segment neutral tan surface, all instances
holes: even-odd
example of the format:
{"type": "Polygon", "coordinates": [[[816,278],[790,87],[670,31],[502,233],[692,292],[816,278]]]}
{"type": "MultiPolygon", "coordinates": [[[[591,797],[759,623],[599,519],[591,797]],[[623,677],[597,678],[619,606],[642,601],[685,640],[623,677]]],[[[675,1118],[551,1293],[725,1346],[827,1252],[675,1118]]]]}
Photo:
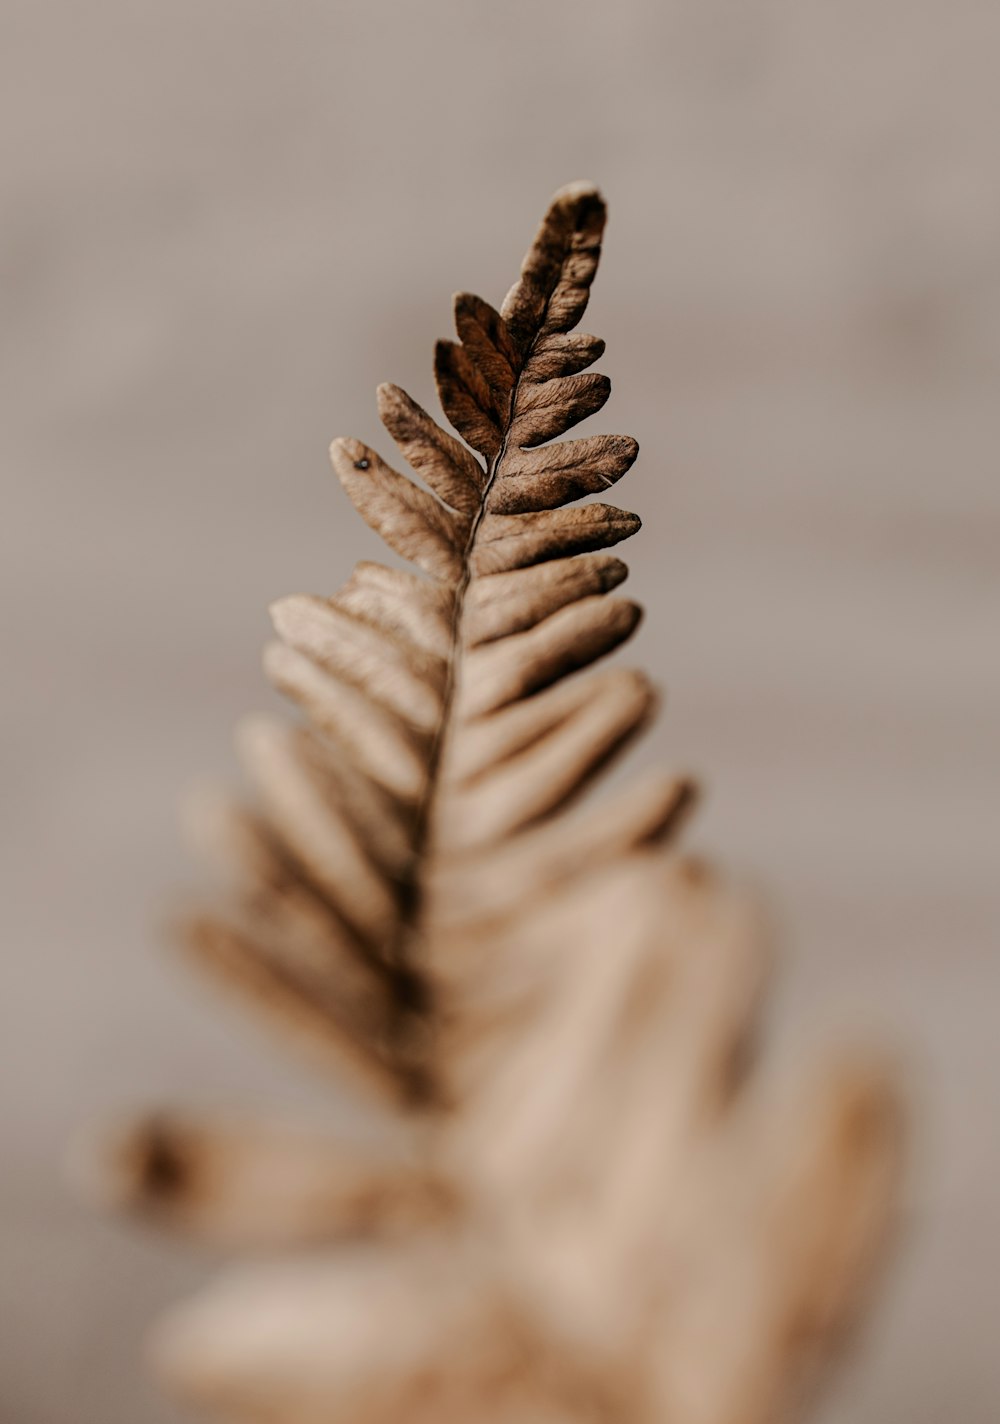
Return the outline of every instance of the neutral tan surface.
{"type": "Polygon", "coordinates": [[[163,959],[154,932],[176,886],[194,878],[176,841],[172,805],[192,776],[234,769],[228,729],[249,705],[272,705],[257,668],[268,600],[292,589],[331,591],[376,543],[327,474],[325,447],[335,433],[379,442],[373,386],[388,378],[431,404],[430,342],[446,332],[451,288],[466,285],[498,301],[551,188],[581,175],[602,183],[613,211],[591,325],[607,338],[613,397],[594,428],[635,432],[643,448],[623,502],[644,516],[625,589],[651,612],[632,654],[669,686],[667,716],[641,755],[692,765],[710,781],[696,841],[766,884],[790,954],[777,1023],[784,1041],[847,1022],[886,1032],[910,1058],[920,1104],[903,1255],[864,1355],[821,1416],[825,1424],[993,1424],[1000,1406],[997,1076],[997,637],[1000,236],[995,69],[1000,13],[973,0],[814,4],[444,4],[8,4],[2,19],[3,389],[4,879],[1,1417],[33,1424],[121,1424],[174,1418],[142,1378],[136,1357],[143,1323],[203,1273],[198,1260],[94,1219],[63,1189],[58,1167],[69,1132],[100,1112],[159,1099],[325,1105],[325,1097],[163,959]]]}

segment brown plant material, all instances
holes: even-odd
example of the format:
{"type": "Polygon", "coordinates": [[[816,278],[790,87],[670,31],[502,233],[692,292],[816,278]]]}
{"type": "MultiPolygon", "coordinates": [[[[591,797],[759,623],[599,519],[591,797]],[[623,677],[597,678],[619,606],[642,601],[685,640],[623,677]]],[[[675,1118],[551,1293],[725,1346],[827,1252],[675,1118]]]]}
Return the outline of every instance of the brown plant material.
{"type": "Polygon", "coordinates": [[[622,668],[583,672],[630,638],[640,609],[614,593],[627,568],[606,550],[637,531],[639,518],[604,501],[569,507],[582,496],[607,494],[638,454],[630,436],[594,435],[548,444],[605,404],[610,383],[590,370],[604,343],[576,332],[597,266],[606,209],[595,189],[580,183],[557,193],[501,311],[466,293],[455,298],[457,342],[439,342],[435,365],[441,401],[463,444],[394,385],[379,388],[379,415],[422,486],[356,439],[334,442],[332,464],[360,515],[420,574],[363,562],[335,596],[293,595],[276,603],[267,674],[306,713],[306,727],[252,718],[238,738],[261,810],[206,800],[194,818],[200,838],[239,887],[231,910],[199,915],[187,935],[192,956],[274,1025],[376,1096],[393,1148],[382,1155],[274,1127],[158,1116],[117,1137],[107,1159],[114,1198],[199,1237],[260,1247],[314,1243],[310,1254],[233,1273],[161,1327],[155,1354],[180,1391],[227,1418],[282,1424],[620,1421],[626,1424],[761,1424],[784,1417],[851,1318],[887,1221],[897,1158],[897,1111],[881,1071],[853,1059],[801,1072],[790,1086],[762,1077],[750,1052],[765,972],[759,927],[743,896],[671,848],[695,796],[689,778],[649,775],[594,809],[573,803],[650,721],[658,699],[644,676],[622,668]]]}

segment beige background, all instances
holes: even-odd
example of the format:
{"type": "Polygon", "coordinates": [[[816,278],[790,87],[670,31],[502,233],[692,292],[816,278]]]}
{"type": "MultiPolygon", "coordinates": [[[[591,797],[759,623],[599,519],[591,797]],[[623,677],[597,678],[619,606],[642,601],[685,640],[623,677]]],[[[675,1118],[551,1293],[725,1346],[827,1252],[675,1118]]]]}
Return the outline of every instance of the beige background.
{"type": "Polygon", "coordinates": [[[644,453],[620,495],[646,522],[630,549],[633,590],[651,612],[632,654],[670,686],[670,706],[643,754],[693,766],[711,783],[696,842],[766,885],[788,960],[774,1018],[781,1043],[846,1026],[884,1033],[910,1063],[918,1129],[902,1256],[865,1350],[823,1412],[824,1424],[992,1424],[1000,1414],[996,956],[997,808],[1000,294],[997,65],[1000,8],[977,0],[654,0],[375,4],[198,0],[4,0],[1,7],[2,311],[3,921],[3,1135],[0,1418],[27,1424],[155,1424],[176,1418],[142,1377],[138,1345],[146,1320],[209,1269],[203,1260],[88,1213],[62,1185],[60,1158],[76,1125],[148,1101],[295,1102],[325,1109],[328,1099],[161,955],[156,928],[176,888],[196,878],[177,842],[172,808],[190,779],[234,772],[228,730],[240,712],[269,701],[257,670],[268,599],[287,590],[331,591],[375,545],[325,471],[325,445],[338,432],[376,440],[373,385],[391,378],[431,402],[430,344],[447,329],[454,287],[501,298],[551,190],[576,176],[601,181],[612,205],[606,259],[586,326],[606,336],[615,394],[598,427],[636,432],[644,453]]]}

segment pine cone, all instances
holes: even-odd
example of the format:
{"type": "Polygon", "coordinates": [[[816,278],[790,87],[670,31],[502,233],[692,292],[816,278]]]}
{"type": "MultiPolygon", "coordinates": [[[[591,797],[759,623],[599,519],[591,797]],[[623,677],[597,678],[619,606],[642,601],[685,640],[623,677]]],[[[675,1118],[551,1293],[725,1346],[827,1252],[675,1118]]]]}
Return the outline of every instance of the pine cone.
{"type": "Polygon", "coordinates": [[[333,466],[362,517],[422,573],[363,562],[334,597],[290,596],[272,610],[280,640],[265,655],[270,679],[307,714],[304,727],[256,717],[239,738],[262,810],[206,802],[198,817],[202,841],[237,874],[234,908],[195,919],[187,943],[198,962],[371,1097],[387,1145],[378,1151],[281,1127],[154,1116],[118,1136],[106,1157],[114,1196],[153,1219],[232,1246],[289,1249],[285,1258],[235,1271],[160,1326],[154,1349],[163,1372],[187,1397],[229,1418],[277,1424],[450,1424],[475,1419],[487,1424],[759,1424],[788,1417],[854,1314],[888,1222],[897,1172],[899,1111],[881,1069],[850,1058],[775,1083],[761,1075],[753,1049],[766,963],[756,916],[745,896],[672,848],[695,793],[689,778],[655,775],[579,812],[572,803],[651,720],[657,697],[643,675],[621,668],[574,676],[628,639],[641,613],[611,592],[628,572],[606,549],[637,532],[639,518],[607,503],[572,504],[617,482],[638,454],[630,436],[594,436],[547,444],[606,403],[609,380],[588,370],[604,343],[576,332],[598,263],[606,208],[595,188],[579,183],[557,193],[501,311],[465,293],[454,304],[459,341],[438,343],[435,366],[441,403],[463,444],[395,386],[379,388],[380,417],[423,487],[354,439],[333,443],[333,466]]]}

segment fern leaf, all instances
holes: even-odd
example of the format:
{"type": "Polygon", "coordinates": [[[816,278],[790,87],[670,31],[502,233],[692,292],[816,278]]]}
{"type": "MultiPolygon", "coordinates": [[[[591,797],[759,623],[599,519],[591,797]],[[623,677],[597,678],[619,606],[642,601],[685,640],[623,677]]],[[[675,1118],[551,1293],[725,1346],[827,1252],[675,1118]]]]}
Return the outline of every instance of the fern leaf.
{"type": "MultiPolygon", "coordinates": [[[[315,807],[307,823],[273,804],[292,795],[281,783],[303,781],[287,769],[270,778],[270,826],[289,867],[326,901],[342,932],[406,974],[395,1037],[385,1047],[405,1099],[417,1083],[448,1101],[456,1090],[423,1022],[413,1023],[411,976],[420,981],[434,955],[435,918],[426,890],[440,856],[458,844],[490,848],[560,812],[647,722],[655,699],[645,681],[630,674],[563,684],[565,678],[610,653],[632,634],[640,615],[636,604],[606,595],[627,573],[622,563],[599,552],[638,530],[638,518],[601,502],[567,509],[569,502],[608,488],[630,468],[639,447],[628,436],[595,436],[544,445],[605,401],[607,378],[581,372],[579,342],[571,359],[553,361],[583,309],[599,253],[604,205],[591,189],[579,186],[556,197],[501,315],[478,298],[462,294],[456,301],[457,344],[439,347],[439,377],[445,407],[471,440],[462,412],[471,401],[489,429],[482,462],[396,385],[378,388],[379,415],[420,484],[359,441],[340,438],[330,449],[334,470],[359,513],[389,546],[428,577],[400,585],[392,569],[368,566],[339,597],[292,596],[271,609],[280,642],[266,651],[269,678],[303,709],[321,737],[339,749],[341,760],[386,798],[409,839],[406,858],[382,869],[373,862],[368,822],[352,824],[348,795],[325,789],[330,811],[315,807]],[[329,851],[318,869],[311,829],[319,818],[329,851]],[[413,1064],[413,1039],[422,1042],[424,1062],[413,1064]]],[[[446,995],[447,985],[427,984],[427,994],[446,995]]]]}
{"type": "Polygon", "coordinates": [[[163,1369],[195,1400],[229,1417],[300,1424],[352,1421],[623,1421],[627,1424],[768,1424],[784,1413],[853,1312],[890,1214],[897,1157],[898,1111],[883,1071],[851,1057],[785,1086],[762,1077],[750,1052],[766,975],[758,922],[744,896],[670,848],[696,797],[688,776],[650,775],[589,811],[575,803],[653,718],[658,696],[640,672],[591,668],[632,636],[641,610],[614,593],[628,570],[608,549],[638,531],[639,518],[602,500],[633,464],[639,447],[624,434],[559,438],[606,403],[609,380],[590,369],[604,343],[578,331],[600,255],[605,203],[589,184],[557,193],[500,312],[469,293],[455,298],[456,341],[439,341],[434,362],[440,400],[459,440],[395,385],[378,388],[379,415],[413,478],[353,438],[333,442],[332,465],[359,514],[415,571],[362,562],[336,595],[290,595],[271,610],[278,639],[265,653],[267,675],[306,715],[304,727],[253,717],[238,739],[261,809],[204,801],[194,819],[203,845],[237,885],[229,908],[193,920],[188,947],[205,968],[342,1077],[375,1091],[391,1146],[387,1156],[264,1124],[205,1123],[159,1114],[115,1139],[108,1156],[114,1198],[166,1224],[218,1241],[258,1246],[321,1243],[311,1256],[229,1277],[160,1331],[163,1369]],[[345,1235],[367,1241],[350,1256],[337,1246],[345,1235]]]}

